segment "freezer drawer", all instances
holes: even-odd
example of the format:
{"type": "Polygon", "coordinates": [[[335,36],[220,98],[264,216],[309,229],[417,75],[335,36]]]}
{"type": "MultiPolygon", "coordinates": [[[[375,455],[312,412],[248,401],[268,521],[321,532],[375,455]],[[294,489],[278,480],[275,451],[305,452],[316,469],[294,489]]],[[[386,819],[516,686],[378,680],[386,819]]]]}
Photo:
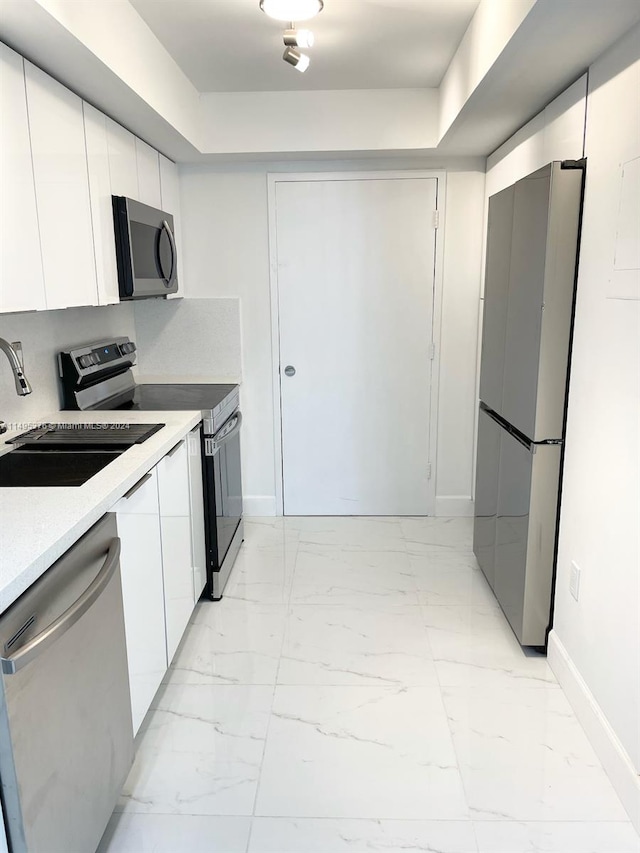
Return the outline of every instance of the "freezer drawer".
{"type": "Polygon", "coordinates": [[[473,549],[479,563],[518,639],[522,645],[544,646],[550,620],[551,598],[554,565],[561,451],[561,446],[553,444],[534,444],[518,437],[481,406],[479,417],[473,549]]]}
{"type": "Polygon", "coordinates": [[[498,504],[498,487],[501,428],[482,408],[479,413],[478,434],[473,549],[479,564],[490,585],[494,588],[496,523],[498,504]]]}
{"type": "Polygon", "coordinates": [[[561,448],[557,445],[526,445],[505,430],[501,430],[498,488],[498,503],[495,540],[494,592],[521,645],[545,646],[547,629],[549,625],[554,562],[561,448]]]}

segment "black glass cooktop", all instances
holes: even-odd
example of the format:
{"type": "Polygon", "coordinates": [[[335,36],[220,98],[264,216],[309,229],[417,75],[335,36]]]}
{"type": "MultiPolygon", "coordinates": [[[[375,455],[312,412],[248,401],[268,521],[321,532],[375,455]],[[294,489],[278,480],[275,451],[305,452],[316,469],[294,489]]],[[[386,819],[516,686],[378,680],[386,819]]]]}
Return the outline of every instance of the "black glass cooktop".
{"type": "Polygon", "coordinates": [[[133,402],[125,404],[124,408],[145,411],[214,410],[232,392],[238,387],[237,385],[207,384],[142,384],[136,386],[133,402]]]}

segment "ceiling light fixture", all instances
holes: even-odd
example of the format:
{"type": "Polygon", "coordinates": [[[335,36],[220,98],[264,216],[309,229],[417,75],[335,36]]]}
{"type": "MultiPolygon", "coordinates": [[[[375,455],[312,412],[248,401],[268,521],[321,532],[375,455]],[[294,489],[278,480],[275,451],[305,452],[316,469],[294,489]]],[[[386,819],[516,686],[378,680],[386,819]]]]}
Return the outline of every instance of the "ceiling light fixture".
{"type": "Polygon", "coordinates": [[[287,62],[295,67],[298,71],[302,72],[306,71],[310,63],[310,57],[291,47],[287,47],[283,54],[283,59],[287,62]]]}
{"type": "Polygon", "coordinates": [[[286,46],[307,48],[311,48],[314,43],[314,35],[312,31],[305,29],[297,30],[294,28],[284,30],[283,37],[284,43],[286,46]]]}
{"type": "Polygon", "coordinates": [[[313,17],[322,11],[324,4],[323,0],[260,0],[260,8],[270,17],[282,21],[304,21],[313,17]]]}

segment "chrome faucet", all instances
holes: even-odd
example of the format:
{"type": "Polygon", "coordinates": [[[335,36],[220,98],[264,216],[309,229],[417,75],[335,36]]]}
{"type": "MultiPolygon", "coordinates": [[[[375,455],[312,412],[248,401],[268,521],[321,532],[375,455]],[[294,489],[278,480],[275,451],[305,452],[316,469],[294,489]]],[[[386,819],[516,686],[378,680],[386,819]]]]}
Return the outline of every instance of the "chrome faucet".
{"type": "Polygon", "coordinates": [[[30,394],[32,390],[30,385],[24,374],[21,359],[16,350],[21,351],[21,345],[18,341],[12,344],[0,337],[0,348],[6,355],[14,375],[15,386],[17,395],[24,396],[30,394]]]}

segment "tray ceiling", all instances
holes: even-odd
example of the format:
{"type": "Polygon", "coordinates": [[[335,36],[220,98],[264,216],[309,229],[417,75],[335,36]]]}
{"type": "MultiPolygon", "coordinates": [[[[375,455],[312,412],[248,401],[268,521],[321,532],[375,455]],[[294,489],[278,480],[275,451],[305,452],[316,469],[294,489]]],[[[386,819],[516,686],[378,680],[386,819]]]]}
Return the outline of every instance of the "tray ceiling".
{"type": "Polygon", "coordinates": [[[303,25],[313,30],[317,43],[307,51],[313,61],[307,72],[300,74],[282,61],[282,31],[285,25],[269,18],[260,11],[257,0],[130,0],[131,4],[200,92],[273,91],[351,89],[418,88],[438,86],[478,5],[480,0],[325,0],[325,8],[319,16],[303,25]]]}

